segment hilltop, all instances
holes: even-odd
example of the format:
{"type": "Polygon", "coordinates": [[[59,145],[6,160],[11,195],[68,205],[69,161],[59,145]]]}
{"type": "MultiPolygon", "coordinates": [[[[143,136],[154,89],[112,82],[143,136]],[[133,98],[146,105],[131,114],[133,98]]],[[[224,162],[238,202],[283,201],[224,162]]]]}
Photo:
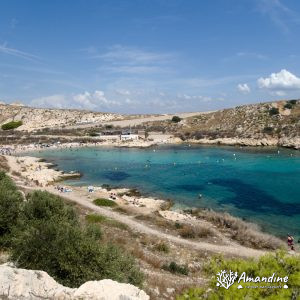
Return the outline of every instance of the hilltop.
{"type": "Polygon", "coordinates": [[[120,120],[124,118],[121,114],[106,113],[87,111],[83,110],[65,109],[58,109],[36,108],[28,107],[20,105],[16,105],[0,104],[0,125],[12,121],[22,121],[23,125],[18,128],[18,130],[24,130],[31,131],[36,129],[45,128],[62,127],[74,125],[87,124],[92,124],[98,122],[110,121],[115,120],[120,120]]]}

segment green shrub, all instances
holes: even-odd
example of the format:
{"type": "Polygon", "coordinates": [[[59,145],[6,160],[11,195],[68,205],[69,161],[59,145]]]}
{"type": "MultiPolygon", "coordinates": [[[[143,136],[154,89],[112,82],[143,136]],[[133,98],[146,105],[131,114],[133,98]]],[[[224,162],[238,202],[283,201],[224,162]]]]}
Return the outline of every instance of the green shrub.
{"type": "Polygon", "coordinates": [[[187,267],[185,266],[180,265],[173,261],[167,265],[165,265],[162,267],[163,269],[172,273],[176,273],[184,275],[188,275],[189,271],[187,267]]]}
{"type": "Polygon", "coordinates": [[[288,102],[288,104],[287,102],[284,106],[285,109],[292,109],[293,108],[293,104],[292,104],[288,102]]]}
{"type": "Polygon", "coordinates": [[[181,121],[181,118],[178,116],[173,116],[171,120],[172,122],[177,123],[181,121]]]}
{"type": "Polygon", "coordinates": [[[12,245],[12,258],[16,265],[23,268],[44,270],[59,282],[67,286],[74,287],[78,286],[89,280],[100,280],[106,278],[136,285],[141,285],[144,277],[137,267],[132,257],[128,256],[125,252],[116,246],[101,243],[101,231],[98,225],[90,224],[82,228],[78,222],[78,218],[73,209],[63,203],[60,197],[44,192],[34,192],[28,198],[28,202],[24,202],[24,208],[17,226],[15,230],[12,245]]]}
{"type": "Polygon", "coordinates": [[[60,197],[45,191],[35,191],[27,195],[27,201],[25,205],[20,218],[23,222],[27,224],[31,221],[42,220],[49,220],[54,217],[58,219],[64,219],[73,224],[78,225],[79,223],[78,217],[74,209],[70,205],[66,205],[60,197]]]}
{"type": "Polygon", "coordinates": [[[162,242],[159,243],[154,246],[155,250],[162,252],[168,253],[170,252],[170,248],[169,247],[166,243],[162,242]]]}
{"type": "Polygon", "coordinates": [[[88,134],[89,136],[94,137],[98,136],[97,132],[93,131],[89,131],[88,134]]]}
{"type": "Polygon", "coordinates": [[[107,218],[104,216],[96,214],[87,214],[85,218],[88,223],[103,223],[107,221],[107,218]]]}
{"type": "MultiPolygon", "coordinates": [[[[300,261],[298,256],[291,256],[281,251],[263,256],[258,260],[254,259],[250,260],[236,259],[226,260],[221,257],[215,257],[206,265],[205,270],[210,279],[208,287],[202,288],[194,288],[184,292],[181,296],[177,296],[177,300],[187,300],[206,299],[210,300],[221,299],[248,299],[255,300],[266,299],[270,300],[281,299],[299,299],[300,295],[300,261]],[[257,276],[264,277],[268,277],[275,273],[277,277],[289,277],[288,284],[288,289],[278,288],[249,288],[237,289],[238,281],[236,281],[228,290],[217,286],[216,274],[221,271],[219,270],[237,271],[240,276],[244,271],[249,276],[254,278],[257,276]]],[[[272,286],[284,285],[281,283],[249,283],[248,281],[247,285],[262,286],[268,285],[272,286]]]]}
{"type": "Polygon", "coordinates": [[[94,200],[93,199],[93,203],[98,206],[112,207],[117,206],[117,203],[111,200],[103,198],[99,198],[94,200]]]}
{"type": "Polygon", "coordinates": [[[21,193],[17,189],[14,183],[4,172],[0,172],[0,242],[3,247],[8,247],[10,244],[10,235],[14,226],[17,224],[18,216],[19,218],[21,204],[23,201],[21,193]]]}
{"type": "Polygon", "coordinates": [[[272,107],[269,111],[269,114],[272,116],[280,114],[279,113],[279,109],[274,107],[272,107]]]}
{"type": "Polygon", "coordinates": [[[264,126],[263,132],[267,134],[271,134],[273,132],[273,128],[268,126],[266,126],[265,128],[264,126]]]}
{"type": "Polygon", "coordinates": [[[5,130],[11,130],[17,128],[23,124],[22,121],[12,121],[7,123],[6,123],[1,126],[2,129],[5,130]]]}
{"type": "Polygon", "coordinates": [[[100,223],[109,225],[123,230],[127,230],[129,229],[128,225],[125,224],[120,222],[106,217],[101,215],[95,214],[88,214],[90,215],[86,215],[85,220],[90,224],[100,224],[100,223]]]}
{"type": "Polygon", "coordinates": [[[297,104],[297,100],[289,100],[288,102],[289,104],[296,105],[297,104]]]}

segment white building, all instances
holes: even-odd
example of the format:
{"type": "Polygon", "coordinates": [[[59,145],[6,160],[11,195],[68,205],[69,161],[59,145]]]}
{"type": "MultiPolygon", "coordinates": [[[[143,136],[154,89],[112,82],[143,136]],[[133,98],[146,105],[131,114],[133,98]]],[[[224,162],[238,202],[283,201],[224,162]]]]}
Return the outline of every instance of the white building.
{"type": "Polygon", "coordinates": [[[120,137],[121,141],[136,140],[140,139],[139,138],[139,135],[138,134],[134,134],[128,133],[130,134],[121,134],[120,137]]]}

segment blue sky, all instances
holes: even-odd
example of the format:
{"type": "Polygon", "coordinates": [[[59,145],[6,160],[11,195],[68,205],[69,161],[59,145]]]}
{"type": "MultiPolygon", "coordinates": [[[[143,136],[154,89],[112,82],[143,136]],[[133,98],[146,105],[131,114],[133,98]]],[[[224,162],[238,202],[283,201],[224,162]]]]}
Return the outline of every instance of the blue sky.
{"type": "Polygon", "coordinates": [[[127,113],[160,113],[186,111],[204,111],[250,103],[280,99],[300,98],[300,0],[212,0],[208,1],[186,0],[64,0],[29,0],[25,1],[11,0],[1,0],[0,5],[0,100],[9,103],[20,101],[25,104],[38,107],[78,108],[127,113]]]}

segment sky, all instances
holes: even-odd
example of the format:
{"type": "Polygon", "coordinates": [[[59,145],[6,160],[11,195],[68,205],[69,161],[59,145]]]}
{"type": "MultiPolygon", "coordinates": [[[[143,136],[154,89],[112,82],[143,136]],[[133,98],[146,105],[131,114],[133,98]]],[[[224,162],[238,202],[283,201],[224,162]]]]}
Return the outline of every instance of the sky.
{"type": "Polygon", "coordinates": [[[34,107],[65,108],[75,108],[109,112],[132,113],[168,113],[213,110],[245,104],[275,100],[300,98],[300,1],[296,0],[93,0],[26,0],[0,0],[0,101],[7,103],[19,102],[34,107]]]}

